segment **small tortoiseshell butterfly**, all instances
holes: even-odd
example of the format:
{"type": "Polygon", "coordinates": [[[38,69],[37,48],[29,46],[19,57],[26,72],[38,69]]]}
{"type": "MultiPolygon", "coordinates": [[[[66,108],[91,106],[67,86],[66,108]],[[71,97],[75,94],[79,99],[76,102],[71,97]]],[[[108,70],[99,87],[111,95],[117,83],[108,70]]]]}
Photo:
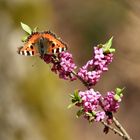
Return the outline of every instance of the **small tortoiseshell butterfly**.
{"type": "Polygon", "coordinates": [[[61,40],[56,37],[56,35],[49,31],[44,31],[46,32],[34,32],[29,35],[25,41],[25,44],[21,47],[18,48],[18,54],[26,56],[40,56],[42,57],[46,54],[57,54],[63,51],[67,50],[67,45],[61,41],[61,40]]]}

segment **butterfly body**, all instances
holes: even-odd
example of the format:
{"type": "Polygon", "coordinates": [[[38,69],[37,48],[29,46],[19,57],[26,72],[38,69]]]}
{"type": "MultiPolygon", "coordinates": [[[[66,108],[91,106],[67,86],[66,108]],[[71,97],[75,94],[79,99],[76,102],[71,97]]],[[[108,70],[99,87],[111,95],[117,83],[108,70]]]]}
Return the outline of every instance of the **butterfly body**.
{"type": "Polygon", "coordinates": [[[40,32],[42,33],[36,32],[32,33],[27,39],[25,42],[24,46],[18,48],[18,53],[25,56],[44,56],[46,54],[56,54],[61,52],[67,50],[67,45],[61,41],[61,40],[57,38],[55,34],[54,34],[49,31],[45,31],[47,32],[40,32]]]}

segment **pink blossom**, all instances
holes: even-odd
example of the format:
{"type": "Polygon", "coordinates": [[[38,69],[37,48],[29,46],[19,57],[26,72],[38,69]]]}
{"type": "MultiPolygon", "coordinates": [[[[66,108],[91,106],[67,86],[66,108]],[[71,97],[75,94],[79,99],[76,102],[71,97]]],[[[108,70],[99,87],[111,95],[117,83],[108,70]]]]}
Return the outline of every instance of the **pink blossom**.
{"type": "Polygon", "coordinates": [[[64,71],[71,72],[75,69],[77,68],[77,67],[74,62],[72,56],[73,55],[67,52],[63,52],[59,54],[60,62],[61,67],[63,67],[64,71]]]}
{"type": "Polygon", "coordinates": [[[116,112],[119,107],[119,101],[115,100],[114,95],[115,97],[115,94],[112,90],[111,92],[107,92],[107,95],[105,96],[103,101],[104,105],[104,110],[108,112],[116,112]]]}
{"type": "Polygon", "coordinates": [[[98,111],[97,113],[96,111],[96,116],[95,121],[98,122],[104,119],[105,117],[105,112],[103,111],[98,111]]]}
{"type": "Polygon", "coordinates": [[[52,54],[53,55],[47,54],[46,54],[41,58],[48,64],[52,64],[52,66],[51,70],[57,74],[58,73],[60,78],[67,80],[70,79],[71,81],[76,80],[76,78],[72,73],[73,70],[76,69],[76,66],[73,60],[72,56],[73,55],[67,52],[62,52],[59,54],[58,55],[56,60],[56,56],[52,54]]]}
{"type": "Polygon", "coordinates": [[[87,90],[83,92],[84,91],[80,91],[79,94],[80,98],[81,96],[82,101],[82,105],[85,111],[95,111],[97,108],[99,103],[99,99],[101,96],[99,92],[96,92],[92,89],[88,90],[87,90]]]}
{"type": "Polygon", "coordinates": [[[80,91],[79,90],[78,95],[80,99],[78,99],[78,103],[76,103],[76,106],[81,107],[83,111],[83,117],[90,121],[96,120],[94,121],[98,122],[104,119],[105,118],[108,123],[111,123],[112,121],[113,116],[112,115],[113,112],[116,112],[119,107],[119,102],[122,100],[116,100],[115,97],[116,93],[112,91],[111,92],[107,92],[107,94],[104,98],[98,91],[94,91],[93,89],[90,89],[85,91],[80,91]]]}
{"type": "Polygon", "coordinates": [[[105,54],[104,55],[103,50],[102,48],[94,47],[93,59],[89,60],[83,67],[79,69],[78,73],[77,73],[79,77],[83,79],[84,81],[88,83],[89,86],[95,85],[99,80],[101,75],[103,72],[108,70],[108,64],[110,64],[111,63],[113,58],[113,54],[105,54]]]}

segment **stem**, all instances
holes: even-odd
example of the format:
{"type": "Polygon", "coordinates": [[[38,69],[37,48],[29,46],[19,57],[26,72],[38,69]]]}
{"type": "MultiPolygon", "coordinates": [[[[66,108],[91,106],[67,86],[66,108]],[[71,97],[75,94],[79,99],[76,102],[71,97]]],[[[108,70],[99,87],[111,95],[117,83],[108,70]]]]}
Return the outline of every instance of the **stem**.
{"type": "MultiPolygon", "coordinates": [[[[84,81],[81,77],[80,78],[74,70],[70,72],[77,77],[87,88],[88,89],[90,89],[90,87],[88,83],[84,81]]],[[[58,58],[55,56],[53,56],[53,57],[56,62],[60,62],[58,58]]]]}
{"type": "Polygon", "coordinates": [[[90,87],[87,82],[86,82],[80,77],[79,77],[75,71],[71,71],[71,73],[77,77],[87,88],[88,89],[90,89],[90,87]]]}
{"type": "Polygon", "coordinates": [[[122,132],[124,136],[122,137],[126,140],[132,140],[132,139],[123,127],[115,117],[113,117],[113,121],[116,127],[122,132]]]}
{"type": "Polygon", "coordinates": [[[106,126],[116,134],[117,134],[122,137],[124,137],[123,133],[118,130],[114,128],[110,125],[109,125],[105,122],[102,120],[101,123],[106,126]]]}
{"type": "MultiPolygon", "coordinates": [[[[122,136],[124,140],[132,140],[132,137],[131,139],[129,135],[119,122],[113,115],[113,121],[115,125],[120,131],[118,132],[122,131],[121,132],[123,135],[122,136]]],[[[99,101],[102,109],[106,112],[104,109],[103,104],[101,100],[101,98],[99,101]]],[[[120,134],[120,136],[121,136],[121,135],[120,134]]]]}

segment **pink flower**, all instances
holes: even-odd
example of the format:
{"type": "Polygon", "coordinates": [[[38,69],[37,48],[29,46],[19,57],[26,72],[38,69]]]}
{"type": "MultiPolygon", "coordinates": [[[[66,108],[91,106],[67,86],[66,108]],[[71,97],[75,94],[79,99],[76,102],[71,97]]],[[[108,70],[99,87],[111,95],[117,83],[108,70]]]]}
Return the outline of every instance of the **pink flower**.
{"type": "Polygon", "coordinates": [[[81,90],[79,93],[80,98],[81,96],[82,102],[81,104],[82,106],[85,111],[85,112],[94,111],[97,109],[99,103],[99,99],[101,96],[99,92],[96,92],[92,89],[88,90],[87,90],[83,92],[81,90]]]}
{"type": "Polygon", "coordinates": [[[63,67],[64,71],[71,72],[75,69],[77,68],[77,67],[74,62],[72,56],[73,55],[67,52],[63,52],[59,54],[60,62],[61,67],[63,67]]]}
{"type": "Polygon", "coordinates": [[[42,60],[43,59],[47,64],[52,63],[53,63],[53,56],[55,55],[51,54],[45,54],[42,58],[42,56],[40,56],[42,60]]]}
{"type": "Polygon", "coordinates": [[[115,94],[112,90],[111,92],[107,92],[107,94],[104,98],[103,102],[104,106],[104,110],[107,112],[116,112],[119,107],[119,101],[115,100],[114,95],[115,97],[115,94]]]}
{"type": "Polygon", "coordinates": [[[103,49],[101,48],[96,49],[98,48],[96,47],[94,47],[94,56],[95,54],[94,59],[96,59],[100,60],[104,58],[103,49]]]}
{"type": "Polygon", "coordinates": [[[112,113],[117,111],[117,110],[119,107],[119,102],[122,100],[116,100],[115,95],[116,95],[120,94],[118,92],[116,93],[112,91],[111,92],[107,92],[107,94],[104,98],[98,91],[94,91],[93,89],[88,89],[90,90],[82,91],[78,91],[78,93],[73,96],[73,101],[77,102],[76,103],[75,105],[81,108],[82,114],[84,117],[85,118],[90,121],[94,121],[98,122],[106,118],[106,122],[107,120],[108,124],[111,124],[113,117],[112,113]]]}
{"type": "Polygon", "coordinates": [[[81,109],[83,109],[83,113],[84,117],[85,118],[90,121],[96,120],[94,121],[98,122],[104,119],[106,115],[105,112],[106,111],[102,111],[98,110],[101,109],[99,99],[102,98],[100,93],[98,91],[96,92],[92,89],[88,89],[90,90],[83,91],[79,91],[79,97],[81,98],[80,102],[81,103],[76,106],[83,108],[81,109]]]}
{"type": "Polygon", "coordinates": [[[98,122],[104,119],[105,117],[105,112],[103,111],[98,111],[97,113],[96,111],[96,116],[95,121],[98,122]]]}
{"type": "Polygon", "coordinates": [[[76,80],[76,77],[71,73],[75,68],[76,70],[76,66],[73,60],[72,56],[73,55],[67,52],[60,52],[62,53],[58,54],[57,59],[56,56],[52,54],[53,55],[48,54],[44,55],[45,56],[41,58],[47,63],[47,64],[52,63],[52,67],[51,70],[57,74],[58,73],[60,78],[67,80],[70,79],[71,81],[76,80]]]}
{"type": "Polygon", "coordinates": [[[78,73],[77,73],[79,77],[83,79],[84,81],[88,83],[89,86],[95,85],[99,80],[101,75],[103,72],[108,70],[108,64],[110,64],[111,63],[113,58],[113,54],[105,54],[104,55],[103,50],[102,48],[94,47],[93,59],[89,60],[83,67],[79,69],[78,73]]]}

